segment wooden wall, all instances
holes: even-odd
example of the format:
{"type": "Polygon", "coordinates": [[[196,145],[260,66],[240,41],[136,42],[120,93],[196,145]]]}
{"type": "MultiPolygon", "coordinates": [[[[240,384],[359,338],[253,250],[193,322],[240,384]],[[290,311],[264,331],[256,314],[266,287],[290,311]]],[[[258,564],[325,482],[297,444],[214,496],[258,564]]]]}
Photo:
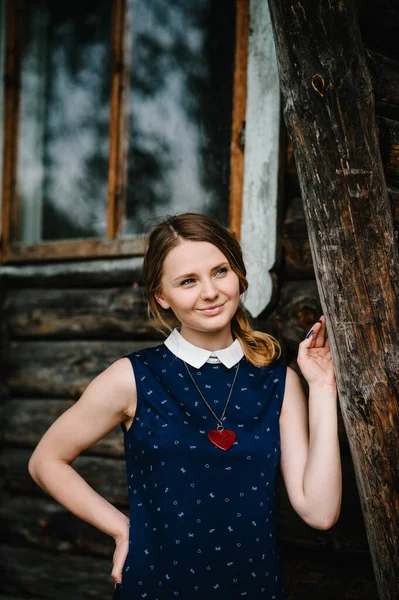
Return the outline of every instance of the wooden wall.
{"type": "MultiPolygon", "coordinates": [[[[112,598],[111,572],[113,540],[70,514],[37,487],[28,474],[27,463],[33,449],[48,426],[79,397],[91,379],[119,357],[144,345],[152,345],[162,338],[149,327],[145,312],[141,279],[141,259],[110,259],[95,261],[4,267],[0,269],[1,299],[1,365],[0,528],[2,532],[0,562],[3,571],[0,583],[0,600],[30,598],[53,598],[59,600],[112,598]]],[[[375,600],[377,594],[346,434],[340,418],[340,437],[344,480],[342,512],[339,521],[328,531],[313,530],[301,521],[290,506],[281,479],[278,488],[280,552],[289,600],[325,598],[375,600]]],[[[291,153],[288,148],[285,184],[284,205],[280,207],[279,232],[280,260],[274,271],[279,285],[272,305],[253,325],[277,336],[283,345],[285,360],[294,367],[298,344],[314,321],[320,317],[320,306],[295,167],[291,153]]],[[[387,25],[392,15],[398,17],[399,10],[388,2],[378,7],[371,2],[360,2],[359,14],[375,89],[376,109],[380,125],[381,145],[397,231],[399,226],[399,180],[397,146],[399,131],[399,68],[395,35],[387,25]]],[[[75,460],[74,466],[98,492],[123,510],[128,512],[122,433],[119,427],[75,460]]]]}

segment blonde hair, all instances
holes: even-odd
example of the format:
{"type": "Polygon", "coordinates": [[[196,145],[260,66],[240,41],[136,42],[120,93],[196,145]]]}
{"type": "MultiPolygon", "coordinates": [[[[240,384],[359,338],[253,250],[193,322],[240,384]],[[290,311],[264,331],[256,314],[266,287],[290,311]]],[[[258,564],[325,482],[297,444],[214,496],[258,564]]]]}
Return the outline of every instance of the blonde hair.
{"type": "MultiPolygon", "coordinates": [[[[231,232],[209,217],[194,213],[185,213],[168,218],[157,224],[150,233],[147,239],[147,246],[144,259],[143,274],[147,295],[149,317],[161,331],[171,332],[178,323],[172,310],[161,308],[154,295],[161,290],[163,267],[164,260],[169,252],[184,240],[193,241],[206,241],[217,247],[226,257],[232,269],[238,275],[240,294],[246,291],[248,284],[246,277],[246,270],[243,259],[240,245],[231,232]]],[[[233,337],[239,340],[248,361],[257,366],[267,366],[281,355],[280,343],[272,336],[263,332],[253,330],[243,308],[240,304],[231,322],[231,329],[233,337]]]]}

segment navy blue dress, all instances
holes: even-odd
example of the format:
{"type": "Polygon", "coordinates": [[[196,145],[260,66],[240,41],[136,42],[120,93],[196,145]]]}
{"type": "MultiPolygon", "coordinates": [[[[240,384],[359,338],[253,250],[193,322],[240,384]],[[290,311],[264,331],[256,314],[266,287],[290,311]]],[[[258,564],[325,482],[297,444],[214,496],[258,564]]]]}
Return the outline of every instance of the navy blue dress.
{"type": "MultiPolygon", "coordinates": [[[[224,419],[224,427],[235,431],[237,438],[231,449],[225,451],[211,444],[206,433],[216,427],[216,421],[196,390],[181,359],[177,357],[163,344],[127,355],[132,364],[137,386],[137,411],[133,422],[128,431],[123,424],[126,466],[130,508],[130,527],[129,550],[123,569],[122,580],[114,595],[122,600],[187,600],[196,599],[232,600],[285,599],[276,543],[275,522],[275,483],[280,457],[279,417],[285,388],[286,366],[278,360],[268,367],[254,367],[243,356],[233,392],[224,419]]],[[[189,368],[204,396],[219,417],[222,413],[236,368],[207,362],[199,369],[189,368]]]]}

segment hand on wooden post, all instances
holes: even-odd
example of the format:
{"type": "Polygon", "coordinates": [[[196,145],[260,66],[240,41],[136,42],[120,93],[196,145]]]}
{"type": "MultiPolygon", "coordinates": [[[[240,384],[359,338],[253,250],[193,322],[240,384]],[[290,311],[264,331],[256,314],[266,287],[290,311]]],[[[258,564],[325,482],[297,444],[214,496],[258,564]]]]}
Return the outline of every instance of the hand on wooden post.
{"type": "Polygon", "coordinates": [[[299,349],[297,361],[303,375],[310,386],[319,387],[336,387],[336,382],[329,341],[327,336],[326,321],[323,314],[319,322],[315,323],[306,337],[299,345],[299,349]]]}

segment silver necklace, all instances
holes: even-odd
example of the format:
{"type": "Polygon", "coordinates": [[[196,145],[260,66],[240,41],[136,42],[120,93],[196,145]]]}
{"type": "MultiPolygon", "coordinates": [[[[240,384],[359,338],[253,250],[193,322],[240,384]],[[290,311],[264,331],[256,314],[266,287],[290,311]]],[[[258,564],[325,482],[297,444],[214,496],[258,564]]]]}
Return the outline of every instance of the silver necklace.
{"type": "Polygon", "coordinates": [[[217,421],[217,429],[208,432],[208,439],[216,446],[225,451],[229,449],[234,443],[236,439],[236,435],[234,431],[227,429],[225,430],[222,422],[235,384],[239,369],[240,363],[237,364],[234,376],[226,402],[224,409],[220,418],[218,417],[204,397],[189,369],[187,364],[183,361],[187,371],[198,393],[210,411],[217,421]]]}

